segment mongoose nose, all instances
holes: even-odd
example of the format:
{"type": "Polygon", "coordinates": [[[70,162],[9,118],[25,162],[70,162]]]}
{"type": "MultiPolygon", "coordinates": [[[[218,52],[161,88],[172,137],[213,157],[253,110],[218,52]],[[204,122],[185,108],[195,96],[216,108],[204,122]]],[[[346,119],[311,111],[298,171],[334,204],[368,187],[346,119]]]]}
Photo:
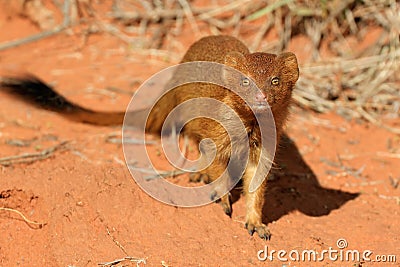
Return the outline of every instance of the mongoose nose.
{"type": "Polygon", "coordinates": [[[257,102],[261,103],[266,101],[267,99],[267,97],[261,92],[257,92],[255,98],[256,102],[257,102]]]}

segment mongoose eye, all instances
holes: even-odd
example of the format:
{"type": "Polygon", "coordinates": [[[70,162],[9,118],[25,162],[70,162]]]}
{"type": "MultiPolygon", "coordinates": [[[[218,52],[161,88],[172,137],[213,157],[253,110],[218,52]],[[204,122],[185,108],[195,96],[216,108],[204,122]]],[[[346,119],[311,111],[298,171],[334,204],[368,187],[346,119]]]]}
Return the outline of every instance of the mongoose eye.
{"type": "Polygon", "coordinates": [[[273,77],[271,81],[271,84],[275,86],[279,85],[280,81],[278,77],[273,77]]]}
{"type": "Polygon", "coordinates": [[[241,85],[245,87],[249,86],[250,85],[250,81],[248,77],[247,79],[246,77],[241,80],[241,85]]]}

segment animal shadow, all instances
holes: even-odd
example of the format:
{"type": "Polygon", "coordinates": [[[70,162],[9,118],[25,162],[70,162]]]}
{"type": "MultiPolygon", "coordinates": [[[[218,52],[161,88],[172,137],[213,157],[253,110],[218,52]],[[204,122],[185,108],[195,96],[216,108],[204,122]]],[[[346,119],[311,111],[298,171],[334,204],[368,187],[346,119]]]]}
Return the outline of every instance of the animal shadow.
{"type": "MultiPolygon", "coordinates": [[[[267,224],[271,222],[279,220],[282,216],[288,214],[292,211],[297,210],[307,215],[316,217],[321,216],[328,215],[331,211],[339,208],[347,202],[354,199],[359,196],[359,193],[351,193],[340,190],[331,189],[322,187],[319,183],[316,176],[310,168],[304,161],[295,143],[285,134],[281,140],[281,144],[275,159],[278,168],[271,170],[272,174],[267,184],[267,188],[265,198],[265,203],[263,209],[263,222],[267,224]]],[[[240,197],[238,191],[234,190],[232,195],[234,203],[240,197]]]]}
{"type": "Polygon", "coordinates": [[[326,215],[328,215],[331,211],[339,208],[347,202],[354,199],[359,196],[359,193],[351,193],[340,190],[325,188],[320,185],[315,174],[305,162],[300,154],[298,149],[294,142],[285,134],[282,138],[281,146],[276,157],[277,165],[282,168],[272,172],[272,179],[267,183],[267,187],[265,203],[263,210],[264,217],[262,222],[267,223],[275,221],[292,211],[297,210],[307,215],[316,217],[326,215]]]}

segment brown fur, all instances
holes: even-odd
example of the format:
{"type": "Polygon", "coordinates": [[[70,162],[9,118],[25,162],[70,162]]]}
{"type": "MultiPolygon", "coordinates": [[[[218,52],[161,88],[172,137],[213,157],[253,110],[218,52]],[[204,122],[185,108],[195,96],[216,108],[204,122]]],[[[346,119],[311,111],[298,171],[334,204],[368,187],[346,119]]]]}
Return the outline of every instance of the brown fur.
{"type": "MultiPolygon", "coordinates": [[[[210,36],[201,39],[193,44],[188,50],[183,58],[181,63],[196,61],[209,61],[224,64],[236,69],[252,79],[262,91],[272,110],[274,116],[278,143],[287,117],[293,87],[299,76],[299,72],[296,58],[293,53],[283,53],[278,55],[263,53],[250,53],[247,47],[234,37],[226,36],[210,36]],[[274,85],[271,79],[279,79],[279,83],[274,85]]],[[[261,238],[267,239],[270,235],[269,231],[262,221],[262,210],[264,203],[264,196],[267,178],[255,192],[249,193],[249,184],[255,172],[260,157],[264,157],[261,149],[260,130],[256,122],[255,117],[251,110],[240,97],[220,86],[207,83],[196,83],[179,86],[165,95],[155,106],[150,115],[146,125],[146,131],[159,134],[166,117],[175,106],[189,99],[203,97],[210,97],[224,102],[235,110],[243,122],[249,139],[250,153],[250,160],[242,178],[246,200],[246,227],[251,235],[255,230],[261,238]]],[[[209,119],[196,119],[187,123],[182,131],[198,142],[205,138],[210,138],[215,142],[217,149],[217,154],[215,159],[209,167],[199,173],[197,177],[205,177],[207,182],[215,181],[226,168],[232,153],[229,138],[225,129],[219,124],[209,119]]],[[[2,81],[1,86],[21,90],[21,87],[29,88],[35,86],[42,90],[50,102],[58,97],[60,104],[55,107],[50,105],[49,109],[60,111],[71,119],[99,125],[121,124],[125,115],[121,113],[102,113],[81,108],[55,93],[54,90],[35,78],[22,80],[14,79],[2,81]]],[[[229,195],[222,196],[221,203],[225,211],[229,216],[232,210],[229,195]]],[[[174,77],[179,79],[179,75],[191,75],[177,72],[174,77]]],[[[38,94],[37,91],[31,94],[38,94]]],[[[38,103],[43,107],[43,103],[38,103]]]]}

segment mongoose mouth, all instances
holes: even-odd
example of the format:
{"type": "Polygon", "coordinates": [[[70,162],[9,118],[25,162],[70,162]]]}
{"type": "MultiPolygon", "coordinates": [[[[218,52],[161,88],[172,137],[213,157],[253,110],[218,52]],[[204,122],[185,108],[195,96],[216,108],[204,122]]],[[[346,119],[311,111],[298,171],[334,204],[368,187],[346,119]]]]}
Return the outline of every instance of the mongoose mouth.
{"type": "Polygon", "coordinates": [[[270,108],[268,104],[266,103],[268,102],[262,101],[264,102],[253,103],[255,104],[251,105],[251,109],[256,113],[265,112],[269,110],[270,110],[270,108]]]}

